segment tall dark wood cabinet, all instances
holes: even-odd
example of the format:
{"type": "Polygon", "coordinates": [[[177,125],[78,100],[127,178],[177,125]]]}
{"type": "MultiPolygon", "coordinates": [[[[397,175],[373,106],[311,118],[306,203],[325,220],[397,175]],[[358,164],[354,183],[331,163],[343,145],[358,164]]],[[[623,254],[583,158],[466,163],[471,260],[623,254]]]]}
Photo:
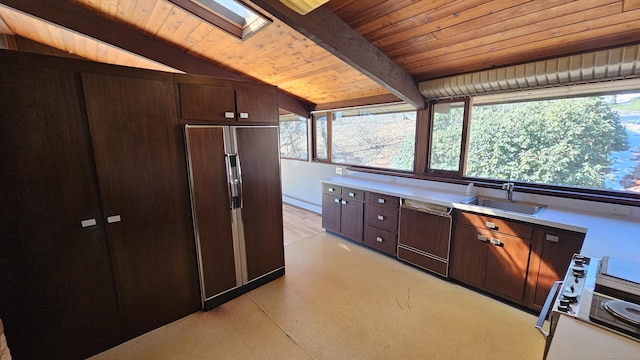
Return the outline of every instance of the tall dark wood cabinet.
{"type": "Polygon", "coordinates": [[[0,244],[0,313],[13,359],[81,359],[198,310],[199,297],[196,256],[191,221],[184,146],[177,110],[173,75],[87,62],[6,51],[0,51],[0,196],[0,227],[3,235],[0,244]]]}
{"type": "Polygon", "coordinates": [[[198,306],[195,246],[192,240],[192,228],[183,144],[177,113],[172,76],[168,74],[146,74],[144,78],[83,73],[81,77],[104,212],[121,314],[127,335],[135,336],[193,312],[198,306]]]}
{"type": "Polygon", "coordinates": [[[104,230],[106,226],[95,169],[88,125],[85,118],[79,79],[73,71],[33,65],[21,58],[3,56],[0,62],[0,183],[0,228],[2,235],[0,242],[0,316],[4,322],[9,345],[14,359],[81,358],[112,344],[120,326],[117,300],[108,243],[104,230]]]}

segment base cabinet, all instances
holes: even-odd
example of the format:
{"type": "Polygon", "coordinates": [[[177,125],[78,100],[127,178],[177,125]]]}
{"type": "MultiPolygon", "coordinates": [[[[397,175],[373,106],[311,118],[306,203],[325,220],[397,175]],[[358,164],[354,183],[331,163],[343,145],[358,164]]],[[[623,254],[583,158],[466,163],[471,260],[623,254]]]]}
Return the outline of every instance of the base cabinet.
{"type": "Polygon", "coordinates": [[[523,303],[531,245],[532,229],[531,225],[465,212],[458,212],[456,228],[452,244],[451,277],[497,295],[518,303],[523,303]]]}
{"type": "Polygon", "coordinates": [[[586,234],[547,227],[539,227],[535,230],[534,237],[534,246],[530,263],[529,278],[527,292],[527,305],[535,310],[541,310],[547,296],[555,281],[562,280],[570,264],[572,255],[580,252],[586,234]]]}
{"type": "Polygon", "coordinates": [[[323,204],[322,225],[325,229],[359,242],[363,242],[364,216],[364,191],[327,184],[323,184],[323,204]]]}
{"type": "Polygon", "coordinates": [[[397,249],[398,217],[400,198],[377,193],[368,192],[365,195],[366,200],[365,211],[365,226],[364,243],[370,247],[396,257],[397,249]]]}

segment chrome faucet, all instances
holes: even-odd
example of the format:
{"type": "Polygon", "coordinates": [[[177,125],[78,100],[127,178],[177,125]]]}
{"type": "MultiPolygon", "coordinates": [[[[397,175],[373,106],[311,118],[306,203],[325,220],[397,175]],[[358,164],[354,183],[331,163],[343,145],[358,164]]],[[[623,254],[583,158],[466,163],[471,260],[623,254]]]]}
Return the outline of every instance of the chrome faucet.
{"type": "Polygon", "coordinates": [[[503,184],[502,187],[503,190],[506,190],[506,200],[511,201],[512,201],[512,198],[515,185],[513,182],[509,181],[509,182],[503,184]]]}

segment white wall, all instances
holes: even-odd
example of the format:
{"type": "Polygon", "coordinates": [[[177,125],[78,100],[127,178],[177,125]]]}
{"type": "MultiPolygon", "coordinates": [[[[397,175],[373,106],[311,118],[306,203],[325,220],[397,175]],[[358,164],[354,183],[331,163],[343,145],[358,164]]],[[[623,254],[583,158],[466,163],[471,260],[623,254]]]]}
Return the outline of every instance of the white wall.
{"type": "Polygon", "coordinates": [[[322,193],[321,180],[336,176],[336,168],[340,168],[344,169],[340,166],[294,160],[282,159],[281,163],[282,185],[283,201],[290,204],[321,214],[322,198],[322,193]]]}
{"type": "MultiPolygon", "coordinates": [[[[322,197],[321,180],[337,176],[335,168],[340,168],[345,175],[406,185],[440,189],[455,192],[462,192],[466,191],[466,185],[451,184],[447,183],[358,172],[349,172],[344,167],[314,162],[310,162],[281,159],[283,201],[287,203],[321,214],[322,197]]],[[[512,198],[517,201],[524,201],[543,204],[560,208],[602,213],[608,215],[613,214],[615,210],[619,211],[626,210],[628,216],[640,219],[640,212],[637,207],[590,201],[524,193],[520,192],[516,188],[512,198]]],[[[504,190],[481,188],[477,187],[478,195],[497,197],[504,197],[504,190]]]]}

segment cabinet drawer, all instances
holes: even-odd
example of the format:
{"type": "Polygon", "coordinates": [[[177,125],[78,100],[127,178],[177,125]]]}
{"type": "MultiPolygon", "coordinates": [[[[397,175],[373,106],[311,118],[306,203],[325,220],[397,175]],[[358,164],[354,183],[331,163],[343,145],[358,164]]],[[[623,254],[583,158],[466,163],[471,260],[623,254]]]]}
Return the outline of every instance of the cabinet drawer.
{"type": "Polygon", "coordinates": [[[398,208],[392,208],[369,205],[367,205],[366,223],[371,226],[383,229],[388,231],[397,232],[398,224],[398,208]]]}
{"type": "Polygon", "coordinates": [[[532,225],[521,223],[482,215],[464,212],[458,212],[459,215],[457,219],[457,224],[470,226],[481,229],[486,229],[491,231],[508,235],[512,235],[527,239],[531,239],[532,235],[532,225]]]}
{"type": "Polygon", "coordinates": [[[331,184],[323,184],[323,193],[326,194],[330,194],[339,197],[341,196],[342,188],[339,186],[338,186],[331,184]]]}
{"type": "Polygon", "coordinates": [[[364,201],[364,191],[358,189],[348,188],[342,188],[342,192],[341,192],[343,200],[344,199],[351,199],[360,201],[364,201]]]}
{"type": "Polygon", "coordinates": [[[398,197],[391,196],[377,193],[369,192],[367,195],[367,204],[386,207],[395,208],[395,209],[399,208],[400,201],[398,197]]]}
{"type": "Polygon", "coordinates": [[[397,238],[396,233],[387,231],[373,227],[374,226],[367,226],[366,228],[364,242],[367,245],[371,247],[392,255],[396,255],[397,238]]]}

